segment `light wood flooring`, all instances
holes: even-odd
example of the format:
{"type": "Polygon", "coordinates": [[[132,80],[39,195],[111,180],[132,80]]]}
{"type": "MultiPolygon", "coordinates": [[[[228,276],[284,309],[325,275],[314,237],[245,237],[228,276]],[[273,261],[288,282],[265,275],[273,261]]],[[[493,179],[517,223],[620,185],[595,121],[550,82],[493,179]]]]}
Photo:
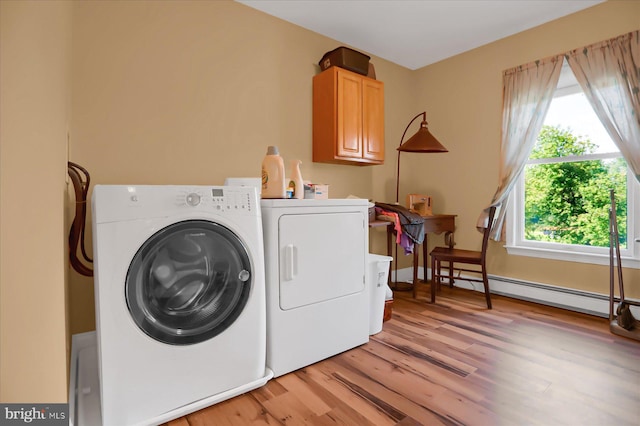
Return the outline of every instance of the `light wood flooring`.
{"type": "Polygon", "coordinates": [[[640,342],[613,335],[608,331],[608,320],[497,296],[492,297],[494,309],[490,311],[485,308],[483,294],[465,290],[444,288],[438,294],[435,305],[426,302],[428,286],[422,283],[416,300],[407,292],[396,292],[392,319],[384,324],[383,330],[364,345],[271,381],[261,388],[170,422],[168,426],[235,425],[530,425],[584,425],[603,426],[640,425],[640,342]]]}

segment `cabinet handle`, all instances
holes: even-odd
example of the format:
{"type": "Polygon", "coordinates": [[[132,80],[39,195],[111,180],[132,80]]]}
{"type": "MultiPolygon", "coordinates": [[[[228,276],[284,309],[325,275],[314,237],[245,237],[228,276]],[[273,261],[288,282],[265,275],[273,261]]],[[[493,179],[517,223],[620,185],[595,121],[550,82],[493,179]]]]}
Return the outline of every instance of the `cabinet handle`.
{"type": "Polygon", "coordinates": [[[290,281],[294,279],[297,274],[296,255],[295,257],[296,250],[293,244],[289,244],[285,246],[285,269],[284,267],[285,275],[285,280],[290,281]]]}

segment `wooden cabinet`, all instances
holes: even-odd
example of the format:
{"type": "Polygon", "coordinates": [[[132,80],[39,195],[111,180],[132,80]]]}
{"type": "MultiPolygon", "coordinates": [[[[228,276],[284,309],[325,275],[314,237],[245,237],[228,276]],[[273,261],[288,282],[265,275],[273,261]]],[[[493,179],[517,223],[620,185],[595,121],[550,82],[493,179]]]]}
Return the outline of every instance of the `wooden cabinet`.
{"type": "Polygon", "coordinates": [[[338,67],[332,67],[313,77],[313,162],[319,162],[358,165],[384,164],[384,83],[338,67]]]}

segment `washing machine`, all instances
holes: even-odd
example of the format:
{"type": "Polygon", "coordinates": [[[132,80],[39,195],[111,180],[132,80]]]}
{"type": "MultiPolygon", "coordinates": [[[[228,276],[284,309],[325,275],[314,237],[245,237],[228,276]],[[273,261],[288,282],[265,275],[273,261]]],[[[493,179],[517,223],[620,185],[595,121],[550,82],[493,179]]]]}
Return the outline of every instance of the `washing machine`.
{"type": "Polygon", "coordinates": [[[92,196],[97,353],[102,423],[106,425],[159,424],[260,386],[273,376],[266,366],[266,318],[263,237],[259,199],[254,188],[213,186],[140,186],[96,185],[92,196]]]}
{"type": "Polygon", "coordinates": [[[267,364],[276,377],[301,368],[368,342],[369,336],[369,291],[366,283],[368,247],[368,201],[360,199],[294,200],[263,199],[261,203],[263,219],[267,294],[267,364]]]}

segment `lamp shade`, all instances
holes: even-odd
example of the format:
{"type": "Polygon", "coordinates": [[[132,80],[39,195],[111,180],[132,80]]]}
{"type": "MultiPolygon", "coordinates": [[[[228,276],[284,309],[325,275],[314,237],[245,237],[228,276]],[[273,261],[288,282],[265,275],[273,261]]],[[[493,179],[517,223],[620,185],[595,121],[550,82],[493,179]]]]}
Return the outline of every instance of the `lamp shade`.
{"type": "Polygon", "coordinates": [[[397,150],[403,152],[433,153],[442,152],[449,152],[429,131],[427,127],[427,122],[423,120],[418,131],[409,139],[398,147],[397,150]]]}

